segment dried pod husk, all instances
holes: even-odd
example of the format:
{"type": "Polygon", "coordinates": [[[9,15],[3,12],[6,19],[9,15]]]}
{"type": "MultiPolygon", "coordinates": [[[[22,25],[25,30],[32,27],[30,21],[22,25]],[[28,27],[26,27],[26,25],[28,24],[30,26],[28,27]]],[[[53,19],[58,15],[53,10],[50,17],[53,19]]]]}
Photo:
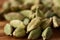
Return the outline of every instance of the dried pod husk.
{"type": "Polygon", "coordinates": [[[7,12],[11,9],[10,8],[11,5],[9,1],[5,1],[3,4],[2,9],[3,7],[3,12],[7,12]]]}
{"type": "Polygon", "coordinates": [[[30,0],[25,0],[24,2],[24,6],[25,5],[31,4],[29,5],[34,4],[35,4],[39,2],[41,0],[32,0],[28,1],[30,0]]]}
{"type": "Polygon", "coordinates": [[[60,16],[60,0],[53,0],[53,2],[54,6],[52,8],[55,13],[59,18],[60,16]]]}
{"type": "Polygon", "coordinates": [[[11,21],[10,22],[10,26],[11,24],[14,28],[18,28],[19,27],[25,29],[25,26],[23,22],[19,20],[13,20],[11,21]]]}
{"type": "Polygon", "coordinates": [[[24,37],[26,34],[25,30],[23,28],[19,28],[19,27],[15,29],[13,33],[13,36],[18,37],[24,37]]]}
{"type": "Polygon", "coordinates": [[[4,14],[4,18],[8,21],[15,20],[23,20],[24,18],[24,16],[16,12],[9,12],[11,13],[4,14]]]}
{"type": "Polygon", "coordinates": [[[25,25],[28,25],[30,20],[31,19],[25,18],[23,22],[25,25]]]}
{"type": "Polygon", "coordinates": [[[51,27],[47,27],[42,33],[42,36],[43,40],[49,39],[52,35],[52,31],[51,27]]]}
{"type": "Polygon", "coordinates": [[[13,29],[11,25],[10,24],[6,24],[4,28],[4,32],[7,36],[8,35],[12,36],[13,29]]]}
{"type": "Polygon", "coordinates": [[[49,26],[50,26],[52,19],[53,18],[48,18],[50,19],[44,19],[41,21],[41,25],[39,25],[43,28],[41,29],[45,29],[49,26]]]}
{"type": "Polygon", "coordinates": [[[12,1],[11,4],[10,9],[11,7],[11,11],[18,11],[19,9],[19,2],[15,1],[12,1]]]}
{"type": "Polygon", "coordinates": [[[20,11],[20,15],[21,14],[24,16],[30,18],[28,19],[34,18],[33,12],[30,10],[22,10],[24,11],[20,11]]]}
{"type": "Polygon", "coordinates": [[[28,39],[36,39],[40,37],[41,35],[41,28],[39,27],[35,29],[30,32],[28,36],[28,39]]]}
{"type": "Polygon", "coordinates": [[[47,11],[44,16],[47,18],[48,18],[52,17],[56,14],[50,11],[47,11]]]}
{"type": "Polygon", "coordinates": [[[53,4],[52,0],[41,0],[41,1],[45,7],[50,7],[48,8],[52,7],[52,2],[53,4]]]}
{"type": "Polygon", "coordinates": [[[41,18],[40,17],[36,17],[35,19],[34,17],[28,25],[27,28],[27,32],[29,32],[34,29],[38,27],[39,27],[41,21],[40,20],[41,18]]]}
{"type": "Polygon", "coordinates": [[[53,27],[55,28],[59,27],[57,20],[58,18],[55,16],[53,16],[53,27]]]}

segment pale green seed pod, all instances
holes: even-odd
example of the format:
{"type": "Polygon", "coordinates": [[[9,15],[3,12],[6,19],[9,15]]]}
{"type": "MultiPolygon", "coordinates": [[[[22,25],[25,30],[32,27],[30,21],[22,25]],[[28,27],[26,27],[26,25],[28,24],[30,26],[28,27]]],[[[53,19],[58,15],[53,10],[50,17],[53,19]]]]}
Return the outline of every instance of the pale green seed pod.
{"type": "Polygon", "coordinates": [[[53,17],[55,14],[53,12],[49,11],[47,11],[44,16],[47,18],[53,17]]]}
{"type": "Polygon", "coordinates": [[[43,28],[41,29],[44,29],[48,27],[49,26],[50,26],[52,19],[53,18],[48,18],[50,19],[43,19],[40,26],[43,28]]]}
{"type": "Polygon", "coordinates": [[[29,18],[30,19],[34,17],[34,16],[31,10],[24,10],[20,12],[20,14],[24,15],[24,16],[29,18]]]}
{"type": "Polygon", "coordinates": [[[30,20],[31,19],[25,18],[23,22],[25,25],[28,25],[30,20]]]}
{"type": "Polygon", "coordinates": [[[39,27],[35,29],[30,32],[28,36],[28,39],[35,39],[39,38],[39,37],[41,34],[41,28],[39,27]]]}
{"type": "Polygon", "coordinates": [[[24,5],[32,4],[36,4],[41,1],[39,0],[32,0],[28,1],[30,0],[25,0],[24,3],[24,5]]]}
{"type": "Polygon", "coordinates": [[[5,11],[9,11],[10,9],[10,3],[11,2],[8,1],[4,2],[4,3],[2,7],[4,10],[5,11]]]}
{"type": "Polygon", "coordinates": [[[53,0],[53,2],[54,6],[52,8],[55,13],[59,18],[60,16],[60,0],[53,0]]]}
{"type": "Polygon", "coordinates": [[[10,35],[11,37],[13,29],[10,24],[6,24],[4,28],[4,32],[6,35],[10,35]]]}
{"type": "Polygon", "coordinates": [[[14,0],[14,1],[9,2],[11,3],[11,8],[10,6],[11,10],[12,11],[17,11],[19,8],[19,2],[18,2],[14,0]]]}
{"type": "Polygon", "coordinates": [[[25,30],[22,28],[16,28],[14,32],[13,31],[13,36],[18,37],[24,37],[26,34],[25,30]]]}
{"type": "Polygon", "coordinates": [[[11,22],[10,20],[10,25],[11,25],[15,28],[20,28],[18,27],[25,29],[25,26],[23,22],[19,20],[12,20],[11,22]]]}
{"type": "Polygon", "coordinates": [[[41,1],[45,7],[52,7],[52,0],[41,0],[41,1]]]}
{"type": "Polygon", "coordinates": [[[24,18],[24,16],[16,12],[10,12],[12,13],[4,14],[4,18],[8,21],[15,20],[23,20],[24,18]]]}
{"type": "Polygon", "coordinates": [[[35,17],[37,18],[32,19],[30,23],[28,24],[27,28],[27,32],[29,32],[34,29],[38,27],[39,27],[40,23],[40,17],[35,17]]]}
{"type": "Polygon", "coordinates": [[[47,27],[42,33],[42,36],[43,40],[49,39],[52,35],[52,31],[51,27],[47,27]]]}
{"type": "Polygon", "coordinates": [[[53,27],[55,28],[59,27],[57,20],[58,18],[55,16],[53,16],[53,27]]]}

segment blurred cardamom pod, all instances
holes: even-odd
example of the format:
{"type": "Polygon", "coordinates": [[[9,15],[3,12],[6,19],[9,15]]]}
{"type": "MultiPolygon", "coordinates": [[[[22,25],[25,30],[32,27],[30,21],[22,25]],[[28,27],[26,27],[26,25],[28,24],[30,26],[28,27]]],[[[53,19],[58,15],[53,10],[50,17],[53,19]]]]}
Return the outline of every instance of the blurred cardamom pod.
{"type": "Polygon", "coordinates": [[[52,8],[55,13],[59,18],[60,16],[60,0],[53,0],[53,2],[54,6],[52,8]]]}
{"type": "Polygon", "coordinates": [[[30,20],[31,19],[25,18],[23,22],[25,25],[28,25],[30,20]]]}
{"type": "Polygon", "coordinates": [[[32,17],[33,12],[30,10],[22,10],[24,11],[20,11],[20,14],[25,15],[23,16],[27,17],[31,19],[34,15],[32,17]]]}
{"type": "Polygon", "coordinates": [[[53,18],[48,18],[50,19],[43,19],[40,26],[43,28],[41,29],[44,29],[48,27],[49,26],[50,26],[52,19],[53,18]]]}
{"type": "Polygon", "coordinates": [[[4,2],[2,7],[4,11],[3,12],[7,11],[5,12],[8,12],[10,9],[10,2],[8,1],[6,1],[4,2]]]}
{"type": "Polygon", "coordinates": [[[28,39],[35,39],[39,38],[39,37],[41,34],[41,28],[39,27],[35,29],[30,32],[28,36],[28,39]]]}
{"type": "Polygon", "coordinates": [[[41,1],[39,0],[32,0],[28,1],[30,0],[25,0],[24,3],[24,5],[33,4],[35,4],[37,1],[41,1]]]}
{"type": "Polygon", "coordinates": [[[34,29],[38,27],[39,27],[40,23],[40,17],[35,17],[37,18],[32,19],[30,23],[28,24],[27,28],[27,32],[29,32],[34,29]]]}
{"type": "Polygon", "coordinates": [[[53,17],[55,14],[53,12],[49,11],[47,11],[44,16],[47,18],[53,17]]]}
{"type": "Polygon", "coordinates": [[[25,26],[23,22],[19,20],[12,20],[11,22],[10,20],[10,25],[11,25],[15,28],[20,28],[18,27],[23,28],[25,29],[25,26]]]}
{"type": "Polygon", "coordinates": [[[16,28],[14,32],[13,31],[13,36],[18,37],[24,37],[26,34],[25,30],[22,28],[18,28],[20,27],[16,28]]]}
{"type": "Polygon", "coordinates": [[[16,12],[10,12],[12,13],[4,14],[4,18],[8,21],[15,20],[23,20],[24,18],[24,16],[16,12]]]}
{"type": "Polygon", "coordinates": [[[58,18],[55,16],[53,16],[53,26],[54,28],[59,27],[57,20],[58,18]]]}
{"type": "Polygon", "coordinates": [[[52,7],[52,0],[41,0],[41,1],[45,7],[52,7]]]}
{"type": "Polygon", "coordinates": [[[6,24],[4,27],[4,32],[6,35],[10,35],[11,37],[13,29],[10,24],[6,24]]]}
{"type": "Polygon", "coordinates": [[[43,40],[45,40],[50,38],[52,34],[52,30],[51,27],[47,27],[42,33],[42,36],[43,40]]]}
{"type": "Polygon", "coordinates": [[[11,11],[15,11],[19,10],[19,3],[16,1],[12,1],[11,4],[11,8],[10,6],[11,10],[11,11]]]}

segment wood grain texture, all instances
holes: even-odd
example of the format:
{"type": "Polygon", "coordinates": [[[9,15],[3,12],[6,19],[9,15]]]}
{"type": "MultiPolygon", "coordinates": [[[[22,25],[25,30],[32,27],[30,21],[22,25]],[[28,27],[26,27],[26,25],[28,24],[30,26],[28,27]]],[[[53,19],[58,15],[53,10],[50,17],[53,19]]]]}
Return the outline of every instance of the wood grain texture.
{"type": "MultiPolygon", "coordinates": [[[[8,22],[6,21],[0,21],[0,40],[27,40],[27,37],[23,38],[18,38],[7,36],[5,35],[3,29],[4,31],[4,25],[8,22]]],[[[60,28],[58,29],[53,29],[53,34],[51,38],[48,40],[60,40],[60,28]]],[[[2,8],[2,4],[6,1],[4,0],[0,0],[0,9],[2,8]]],[[[41,39],[36,39],[39,40],[43,40],[41,39]]]]}

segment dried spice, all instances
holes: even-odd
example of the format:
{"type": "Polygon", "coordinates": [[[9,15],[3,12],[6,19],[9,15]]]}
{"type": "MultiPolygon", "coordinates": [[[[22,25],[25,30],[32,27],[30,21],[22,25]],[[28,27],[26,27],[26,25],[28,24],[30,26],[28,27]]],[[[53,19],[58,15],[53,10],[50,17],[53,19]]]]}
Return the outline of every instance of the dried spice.
{"type": "Polygon", "coordinates": [[[16,12],[10,12],[12,13],[4,14],[4,18],[9,21],[14,20],[23,20],[24,18],[25,17],[20,14],[16,12]]]}
{"type": "Polygon", "coordinates": [[[53,26],[54,28],[59,27],[57,20],[57,17],[55,15],[53,18],[53,26]]]}
{"type": "Polygon", "coordinates": [[[52,19],[53,18],[48,18],[50,19],[46,19],[42,20],[41,25],[39,25],[43,28],[42,29],[48,28],[46,27],[50,26],[52,19]]]}
{"type": "Polygon", "coordinates": [[[34,15],[32,17],[32,13],[33,14],[31,10],[24,10],[19,13],[23,15],[26,17],[30,18],[31,19],[34,15]]]}
{"type": "Polygon", "coordinates": [[[25,30],[22,28],[16,28],[14,32],[13,31],[13,36],[18,37],[24,37],[26,34],[25,30]]]}
{"type": "Polygon", "coordinates": [[[42,33],[43,40],[45,40],[51,37],[52,33],[52,31],[51,27],[47,27],[42,33]]]}
{"type": "Polygon", "coordinates": [[[41,28],[39,27],[35,29],[30,32],[28,36],[28,39],[35,39],[39,38],[39,37],[41,34],[41,28]]]}
{"type": "Polygon", "coordinates": [[[37,18],[32,19],[30,23],[28,24],[27,28],[27,32],[28,32],[38,27],[39,27],[40,23],[40,17],[35,17],[37,18]]]}
{"type": "Polygon", "coordinates": [[[25,29],[25,26],[23,22],[19,20],[13,20],[11,21],[10,22],[10,26],[11,24],[14,28],[18,28],[19,27],[25,29]]]}
{"type": "Polygon", "coordinates": [[[10,35],[11,37],[13,29],[10,24],[6,24],[4,28],[4,32],[6,35],[10,35]]]}
{"type": "Polygon", "coordinates": [[[30,20],[31,19],[25,18],[23,22],[25,25],[28,25],[30,20]]]}

